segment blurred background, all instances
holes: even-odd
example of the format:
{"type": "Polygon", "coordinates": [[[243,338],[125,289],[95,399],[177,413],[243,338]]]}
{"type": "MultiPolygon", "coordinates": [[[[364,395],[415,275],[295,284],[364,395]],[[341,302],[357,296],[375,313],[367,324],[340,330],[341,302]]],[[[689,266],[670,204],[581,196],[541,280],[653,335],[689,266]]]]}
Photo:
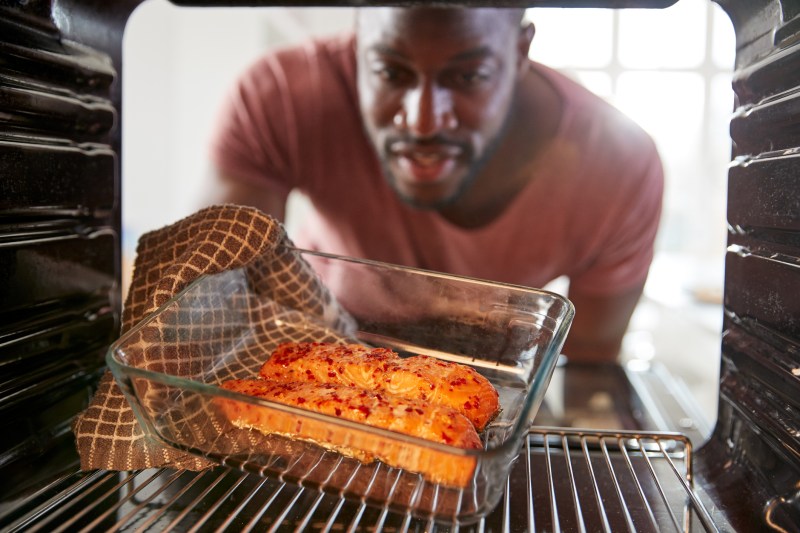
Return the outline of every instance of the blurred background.
{"type": "MultiPolygon", "coordinates": [[[[530,57],[567,73],[612,103],[644,127],[654,137],[666,166],[666,196],[656,255],[644,295],[625,338],[623,359],[631,365],[662,365],[690,393],[709,425],[716,417],[722,308],[721,303],[726,233],[725,213],[726,177],[731,148],[727,130],[734,103],[731,79],[735,51],[733,27],[721,8],[708,0],[680,0],[676,5],[658,13],[647,10],[570,10],[535,8],[527,12],[537,29],[530,57]]],[[[122,193],[124,282],[128,279],[138,237],[143,233],[171,223],[200,209],[209,186],[207,147],[220,101],[239,73],[267,49],[292,44],[316,36],[349,30],[353,23],[353,11],[342,8],[273,8],[199,9],[174,7],[166,0],[146,0],[130,18],[124,41],[122,193]]],[[[293,196],[287,227],[289,234],[307,207],[302,196],[293,196]]],[[[563,291],[562,279],[546,288],[563,291]]]]}

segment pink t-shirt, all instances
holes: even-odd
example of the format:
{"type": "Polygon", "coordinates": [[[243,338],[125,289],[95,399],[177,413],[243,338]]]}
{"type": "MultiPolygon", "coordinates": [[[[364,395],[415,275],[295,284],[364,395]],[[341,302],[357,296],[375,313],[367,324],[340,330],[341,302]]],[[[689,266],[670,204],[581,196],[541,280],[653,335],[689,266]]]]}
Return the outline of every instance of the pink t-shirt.
{"type": "Polygon", "coordinates": [[[571,289],[602,296],[630,289],[646,279],[661,211],[663,187],[662,166],[652,139],[613,107],[564,76],[533,61],[530,66],[549,79],[562,97],[564,110],[558,132],[541,164],[535,166],[536,175],[500,216],[484,227],[465,229],[454,225],[434,211],[417,210],[401,201],[383,178],[381,165],[364,132],[358,107],[352,35],[317,41],[264,56],[243,74],[224,104],[212,148],[213,161],[223,173],[253,183],[268,181],[287,191],[297,188],[308,195],[314,208],[292,240],[300,247],[539,288],[561,275],[569,277],[571,289]]]}

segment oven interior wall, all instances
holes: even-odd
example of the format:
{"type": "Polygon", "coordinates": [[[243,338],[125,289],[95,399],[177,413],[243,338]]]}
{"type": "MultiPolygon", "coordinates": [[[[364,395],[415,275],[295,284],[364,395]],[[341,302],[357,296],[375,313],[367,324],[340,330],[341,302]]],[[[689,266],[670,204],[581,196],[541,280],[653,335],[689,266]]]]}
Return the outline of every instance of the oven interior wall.
{"type": "MultiPolygon", "coordinates": [[[[2,0],[0,4],[0,228],[0,369],[0,413],[10,429],[0,441],[0,474],[4,479],[0,500],[54,472],[50,466],[64,459],[54,455],[58,443],[69,439],[70,419],[84,406],[103,367],[104,350],[117,332],[120,307],[120,203],[119,199],[121,35],[137,0],[118,2],[37,0],[25,2],[2,0]]],[[[712,438],[698,454],[699,477],[708,481],[719,512],[736,514],[731,522],[749,530],[772,522],[789,531],[800,521],[796,481],[800,476],[800,349],[800,307],[796,295],[800,293],[800,135],[800,16],[799,2],[719,0],[732,19],[737,33],[736,95],[739,112],[731,123],[735,158],[730,173],[728,206],[729,248],[726,266],[725,308],[719,416],[712,438]]]]}
{"type": "Polygon", "coordinates": [[[711,439],[700,452],[700,475],[708,480],[727,509],[740,509],[733,523],[744,531],[764,527],[762,520],[787,531],[796,531],[800,520],[800,501],[797,482],[800,477],[800,327],[800,239],[800,35],[800,2],[735,2],[726,0],[719,2],[732,18],[737,36],[737,57],[733,84],[738,106],[730,127],[735,149],[729,173],[727,211],[729,233],[724,294],[725,314],[723,332],[718,421],[711,439]]]}
{"type": "Polygon", "coordinates": [[[117,331],[119,308],[119,252],[118,137],[114,136],[118,125],[117,65],[108,50],[114,50],[104,38],[114,41],[108,19],[96,24],[110,28],[89,38],[83,38],[90,21],[88,6],[74,6],[81,15],[69,20],[70,4],[60,3],[58,13],[50,2],[1,2],[0,11],[0,209],[0,416],[7,429],[0,438],[0,497],[47,475],[50,467],[68,459],[57,453],[52,463],[46,461],[61,442],[71,440],[70,425],[73,416],[86,406],[104,365],[105,350],[117,331]],[[66,28],[57,26],[57,16],[71,21],[66,28]],[[34,458],[44,468],[24,468],[34,458]]]}

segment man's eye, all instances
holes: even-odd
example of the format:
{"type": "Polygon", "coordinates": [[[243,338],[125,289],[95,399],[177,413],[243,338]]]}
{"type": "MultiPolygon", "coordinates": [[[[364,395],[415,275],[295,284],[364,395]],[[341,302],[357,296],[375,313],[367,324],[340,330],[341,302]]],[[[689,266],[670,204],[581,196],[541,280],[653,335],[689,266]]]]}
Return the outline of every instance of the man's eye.
{"type": "Polygon", "coordinates": [[[463,71],[465,72],[460,72],[455,75],[455,81],[460,84],[466,86],[474,86],[487,81],[490,77],[488,73],[483,71],[463,71]]]}
{"type": "Polygon", "coordinates": [[[408,79],[409,73],[404,69],[387,65],[373,67],[372,73],[385,83],[398,84],[402,83],[408,79]]]}

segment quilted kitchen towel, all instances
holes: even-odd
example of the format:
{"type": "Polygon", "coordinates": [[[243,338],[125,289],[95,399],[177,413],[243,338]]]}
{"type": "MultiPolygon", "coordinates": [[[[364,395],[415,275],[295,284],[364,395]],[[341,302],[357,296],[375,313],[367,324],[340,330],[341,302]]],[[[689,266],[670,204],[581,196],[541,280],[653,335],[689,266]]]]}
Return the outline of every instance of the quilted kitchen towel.
{"type": "MultiPolygon", "coordinates": [[[[305,339],[290,330],[277,330],[271,313],[291,311],[319,317],[327,332],[347,331],[348,318],[309,266],[293,249],[281,223],[254,208],[228,204],[209,207],[171,225],[143,235],[138,243],[132,280],[122,313],[122,333],[140,334],[149,348],[141,350],[137,366],[158,372],[177,366],[203,368],[206,362],[199,353],[208,353],[197,346],[175,347],[159,340],[170,318],[166,315],[150,321],[144,329],[133,328],[199,277],[246,268],[252,292],[266,297],[258,300],[270,303],[253,310],[253,320],[270,326],[258,329],[260,346],[241,357],[251,359],[246,370],[227,365],[204,375],[204,381],[215,383],[250,371],[264,360],[264,351],[279,342],[305,339]]],[[[87,409],[76,418],[73,427],[82,469],[130,470],[164,466],[197,470],[217,464],[206,457],[181,451],[146,436],[111,372],[107,370],[87,409]]],[[[151,406],[163,405],[164,417],[177,433],[191,431],[203,442],[213,439],[220,453],[246,454],[250,431],[220,435],[220,423],[208,409],[198,408],[196,419],[186,420],[186,409],[178,410],[174,420],[170,420],[172,405],[155,386],[141,394],[141,400],[151,406]]],[[[202,335],[197,342],[220,342],[225,340],[202,335]]],[[[344,336],[316,340],[343,340],[344,336]]]]}

